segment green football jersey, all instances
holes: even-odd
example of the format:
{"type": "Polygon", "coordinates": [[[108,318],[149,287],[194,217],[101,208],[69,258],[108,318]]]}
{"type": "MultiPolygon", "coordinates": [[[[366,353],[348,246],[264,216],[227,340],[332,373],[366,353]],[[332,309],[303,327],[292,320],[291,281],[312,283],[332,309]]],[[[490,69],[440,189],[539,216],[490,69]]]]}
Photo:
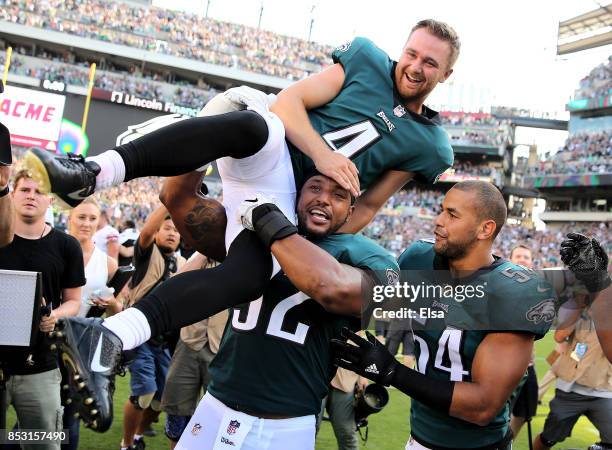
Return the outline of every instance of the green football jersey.
{"type": "MultiPolygon", "coordinates": [[[[436,255],[431,241],[418,241],[410,246],[399,258],[402,282],[442,286],[449,291],[436,290],[433,297],[419,299],[415,307],[424,306],[434,311],[443,313],[443,318],[431,313],[426,315],[434,319],[420,318],[412,321],[415,341],[415,354],[418,370],[427,376],[442,380],[470,382],[472,365],[479,345],[490,332],[524,332],[533,334],[537,340],[547,332],[555,315],[555,298],[551,285],[532,271],[497,257],[494,263],[461,280],[451,278],[446,259],[436,255]]],[[[510,403],[509,398],[504,407],[488,425],[480,426],[442,413],[416,400],[411,401],[411,432],[416,440],[429,447],[452,448],[476,448],[493,444],[505,438],[509,431],[510,403]]]]}
{"type": "MultiPolygon", "coordinates": [[[[330,339],[341,338],[341,329],[346,326],[354,330],[360,329],[360,319],[329,313],[321,305],[297,290],[282,271],[272,279],[263,297],[234,309],[231,313],[219,350],[209,368],[212,378],[208,390],[215,397],[231,408],[248,412],[292,417],[319,414],[322,399],[327,395],[329,384],[336,371],[330,349],[330,339]]],[[[342,263],[358,268],[375,271],[381,283],[387,284],[387,271],[394,271],[396,280],[399,272],[397,263],[389,253],[369,239],[359,235],[336,234],[314,242],[342,263]]]]}
{"type": "MultiPolygon", "coordinates": [[[[395,87],[393,72],[396,63],[385,53],[366,38],[358,37],[351,42],[337,48],[332,55],[334,62],[342,64],[345,74],[345,80],[341,92],[330,102],[307,113],[314,128],[334,151],[340,152],[351,159],[358,168],[361,189],[365,190],[385,172],[389,170],[412,171],[422,181],[433,183],[453,162],[453,152],[446,131],[440,126],[437,113],[425,107],[422,115],[414,114],[402,106],[395,87]]],[[[290,144],[290,151],[298,190],[303,183],[303,177],[314,168],[313,161],[290,144]]]]}

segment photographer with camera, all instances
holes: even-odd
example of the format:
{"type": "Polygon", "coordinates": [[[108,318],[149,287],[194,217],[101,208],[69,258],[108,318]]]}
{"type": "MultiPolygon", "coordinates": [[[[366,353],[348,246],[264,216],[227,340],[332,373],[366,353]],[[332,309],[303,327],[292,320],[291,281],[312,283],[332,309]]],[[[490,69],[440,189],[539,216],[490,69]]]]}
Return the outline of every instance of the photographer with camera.
{"type": "MultiPolygon", "coordinates": [[[[52,197],[41,193],[36,182],[30,178],[28,172],[21,171],[16,174],[11,195],[15,210],[14,223],[15,234],[11,243],[0,249],[0,269],[41,272],[43,303],[50,311],[41,321],[36,342],[32,347],[7,354],[4,366],[8,368],[10,377],[6,384],[8,404],[12,404],[16,412],[20,429],[38,429],[48,431],[62,431],[62,409],[60,397],[60,375],[56,350],[51,352],[46,334],[53,331],[58,318],[74,316],[79,310],[81,286],[85,284],[82,253],[79,244],[74,238],[54,229],[45,222],[45,214],[52,197]]],[[[60,449],[60,441],[41,445],[24,444],[22,448],[39,450],[43,449],[56,450],[60,449]]]]}

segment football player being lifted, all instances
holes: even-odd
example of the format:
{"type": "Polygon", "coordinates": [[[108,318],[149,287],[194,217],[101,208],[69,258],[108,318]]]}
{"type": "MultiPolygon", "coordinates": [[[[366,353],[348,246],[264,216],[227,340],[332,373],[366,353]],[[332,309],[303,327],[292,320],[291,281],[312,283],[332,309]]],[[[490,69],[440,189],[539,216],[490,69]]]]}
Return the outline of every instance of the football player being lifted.
{"type": "MultiPolygon", "coordinates": [[[[432,20],[425,20],[415,24],[398,62],[394,61],[367,39],[357,38],[333,51],[334,64],[322,72],[296,83],[279,94],[270,111],[267,96],[247,88],[232,89],[216,101],[225,103],[216,112],[226,112],[229,105],[246,104],[247,110],[183,120],[164,127],[88,160],[57,158],[42,150],[34,150],[25,157],[34,177],[72,206],[94,192],[134,178],[153,175],[168,176],[185,174],[216,159],[223,184],[223,208],[211,206],[205,210],[198,201],[195,210],[185,214],[187,225],[180,230],[184,238],[192,240],[202,253],[225,262],[215,269],[182,273],[162,284],[133,307],[117,315],[103,325],[113,331],[128,349],[147,341],[152,334],[178,328],[193,323],[246,300],[254,300],[262,296],[271,277],[279,271],[279,263],[236,220],[240,204],[257,191],[275,199],[279,208],[294,225],[297,221],[295,212],[296,194],[310,170],[316,168],[356,195],[363,191],[356,202],[353,218],[341,231],[353,234],[366,226],[387,199],[413,177],[432,183],[453,163],[452,151],[447,134],[439,124],[438,114],[424,105],[425,100],[435,87],[449,77],[459,52],[459,39],[451,26],[432,20]]],[[[98,335],[101,331],[92,325],[89,335],[98,335]]],[[[177,214],[178,208],[168,205],[171,214],[177,214]]]]}
{"type": "MultiPolygon", "coordinates": [[[[269,280],[279,269],[275,261],[266,272],[256,267],[270,267],[270,255],[251,243],[236,218],[239,203],[258,192],[275,199],[282,212],[295,224],[295,194],[303,183],[305,174],[315,167],[358,197],[353,218],[341,231],[353,233],[365,227],[387,199],[414,177],[431,183],[452,164],[453,155],[447,134],[439,124],[438,114],[425,106],[424,101],[434,88],[450,76],[459,51],[459,41],[455,32],[447,25],[430,19],[418,23],[411,32],[399,61],[394,61],[367,39],[357,38],[333,51],[334,64],[322,72],[300,81],[283,91],[269,111],[267,95],[245,88],[227,91],[217,102],[247,104],[247,110],[181,120],[87,160],[56,158],[49,152],[35,150],[25,157],[32,173],[49,189],[72,205],[98,190],[139,177],[156,175],[171,176],[188,173],[216,159],[223,184],[223,208],[193,212],[207,217],[203,226],[211,230],[226,227],[221,233],[205,233],[198,241],[201,253],[224,262],[217,271],[203,271],[186,281],[186,273],[176,277],[155,295],[173,319],[173,326],[178,327],[210,316],[217,310],[232,306],[233,292],[217,298],[217,304],[198,301],[185,286],[210,286],[209,277],[216,276],[218,284],[227,283],[249,288],[251,299],[259,298],[269,280]],[[217,249],[224,241],[227,255],[217,249]]],[[[155,318],[148,302],[142,301],[120,320],[130,320],[132,330],[143,330],[145,341],[155,318]]],[[[188,240],[190,233],[184,229],[180,232],[188,240]]],[[[225,112],[229,109],[222,105],[216,112],[225,112]]]]}

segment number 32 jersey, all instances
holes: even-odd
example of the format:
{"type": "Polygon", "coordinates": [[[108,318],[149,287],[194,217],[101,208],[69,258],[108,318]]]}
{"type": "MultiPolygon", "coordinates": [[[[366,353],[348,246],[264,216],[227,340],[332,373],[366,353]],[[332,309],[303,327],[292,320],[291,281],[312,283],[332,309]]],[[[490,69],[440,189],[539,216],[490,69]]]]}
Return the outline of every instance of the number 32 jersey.
{"type": "MultiPolygon", "coordinates": [[[[319,414],[322,399],[327,394],[329,384],[336,371],[330,349],[330,339],[336,338],[340,339],[342,327],[348,327],[355,330],[360,328],[360,318],[329,313],[321,305],[297,290],[286,276],[280,271],[271,281],[263,297],[234,309],[231,313],[218,353],[209,366],[212,379],[208,391],[228,407],[255,415],[259,413],[290,417],[319,414]]],[[[372,271],[377,283],[387,284],[387,280],[397,280],[399,270],[396,261],[386,250],[361,235],[337,234],[313,242],[342,263],[353,267],[372,271]]]]}
{"type": "MultiPolygon", "coordinates": [[[[418,370],[426,376],[442,380],[470,382],[473,362],[479,346],[490,332],[517,332],[533,334],[537,340],[542,337],[550,327],[555,316],[556,299],[551,285],[532,271],[499,258],[491,265],[461,280],[451,279],[446,259],[435,254],[432,242],[421,240],[411,245],[399,258],[403,283],[439,286],[446,290],[431,291],[433,295],[420,298],[412,304],[423,315],[420,306],[435,313],[424,313],[430,320],[413,320],[412,324],[415,340],[415,354],[418,370]]],[[[504,407],[488,425],[480,426],[445,414],[415,400],[411,401],[411,434],[421,444],[431,448],[471,448],[484,447],[499,442],[507,436],[509,426],[510,398],[504,407]]]]}
{"type": "MultiPolygon", "coordinates": [[[[438,114],[425,106],[421,115],[412,113],[402,106],[397,94],[394,81],[395,61],[366,38],[359,37],[336,49],[332,55],[334,62],[342,65],[345,75],[344,84],[339,94],[330,102],[318,108],[308,111],[311,124],[333,150],[341,153],[350,158],[358,168],[361,188],[365,190],[387,170],[413,171],[417,179],[429,183],[435,182],[438,176],[453,164],[453,152],[446,132],[438,123],[438,114]]],[[[298,190],[303,183],[304,176],[315,167],[312,160],[290,144],[291,157],[298,190]]]]}

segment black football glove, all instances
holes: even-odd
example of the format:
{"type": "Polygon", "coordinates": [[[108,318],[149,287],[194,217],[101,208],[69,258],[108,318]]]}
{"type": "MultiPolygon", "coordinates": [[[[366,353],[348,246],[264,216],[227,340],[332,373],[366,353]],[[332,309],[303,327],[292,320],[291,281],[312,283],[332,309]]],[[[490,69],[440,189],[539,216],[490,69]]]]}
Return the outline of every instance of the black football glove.
{"type": "Polygon", "coordinates": [[[395,372],[399,364],[395,358],[380,341],[377,340],[373,335],[366,331],[367,340],[359,336],[346,328],[343,328],[343,335],[356,344],[356,346],[337,339],[332,339],[331,343],[334,354],[334,363],[338,366],[352,371],[375,382],[388,386],[392,383],[395,372]]]}
{"type": "Polygon", "coordinates": [[[560,254],[563,262],[587,288],[592,293],[599,292],[605,289],[610,285],[611,281],[610,277],[607,271],[608,263],[608,257],[598,241],[595,238],[591,239],[579,233],[568,233],[567,238],[561,244],[560,254]]]}

